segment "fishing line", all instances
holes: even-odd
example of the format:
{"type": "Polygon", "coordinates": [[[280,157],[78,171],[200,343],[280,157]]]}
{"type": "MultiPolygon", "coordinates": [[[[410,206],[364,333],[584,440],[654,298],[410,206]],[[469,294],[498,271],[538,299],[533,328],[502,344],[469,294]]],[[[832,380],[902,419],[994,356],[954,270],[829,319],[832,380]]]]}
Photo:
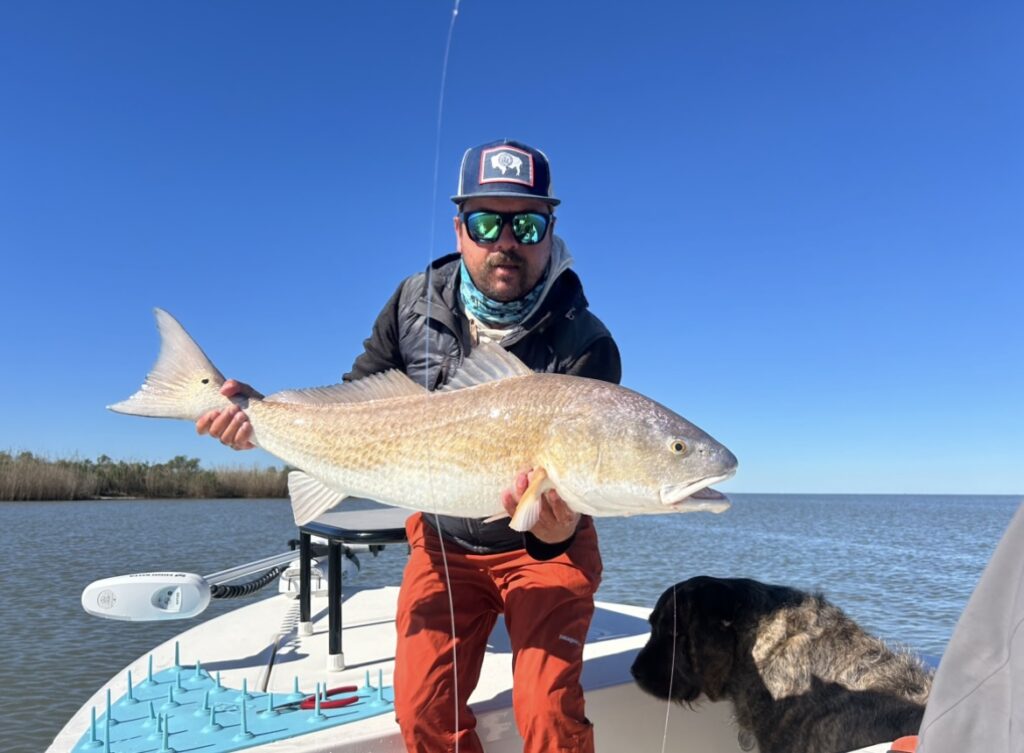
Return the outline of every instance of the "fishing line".
{"type": "Polygon", "coordinates": [[[665,715],[661,753],[665,753],[667,744],[668,730],[672,701],[672,688],[674,679],[677,641],[677,615],[676,588],[673,584],[672,589],[672,649],[665,715]]]}
{"type": "MultiPolygon", "coordinates": [[[[454,0],[443,60],[436,124],[432,200],[430,206],[430,236],[426,277],[427,298],[426,313],[427,325],[424,338],[425,363],[424,374],[424,385],[429,400],[431,395],[429,379],[430,349],[429,323],[431,316],[433,287],[432,280],[432,266],[436,233],[436,208],[439,179],[440,147],[443,117],[443,110],[449,57],[460,0],[454,0]]],[[[450,617],[452,667],[453,679],[454,713],[453,736],[455,753],[459,752],[459,693],[455,614],[450,575],[440,519],[436,506],[433,482],[433,443],[427,439],[427,462],[428,494],[434,502],[434,515],[442,559],[450,617]]]]}

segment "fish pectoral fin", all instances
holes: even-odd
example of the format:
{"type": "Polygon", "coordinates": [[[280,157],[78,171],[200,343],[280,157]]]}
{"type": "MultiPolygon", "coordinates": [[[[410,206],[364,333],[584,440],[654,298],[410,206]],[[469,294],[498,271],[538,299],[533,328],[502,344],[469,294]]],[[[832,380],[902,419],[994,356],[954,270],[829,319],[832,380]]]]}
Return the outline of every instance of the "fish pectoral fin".
{"type": "Polygon", "coordinates": [[[522,532],[530,530],[538,522],[542,507],[542,496],[545,491],[554,488],[544,468],[537,468],[531,473],[529,484],[518,504],[509,524],[511,529],[522,532]]]}
{"type": "Polygon", "coordinates": [[[337,504],[347,496],[329,487],[319,480],[301,471],[291,471],[288,476],[288,487],[291,500],[294,520],[296,525],[301,526],[337,504]]]}

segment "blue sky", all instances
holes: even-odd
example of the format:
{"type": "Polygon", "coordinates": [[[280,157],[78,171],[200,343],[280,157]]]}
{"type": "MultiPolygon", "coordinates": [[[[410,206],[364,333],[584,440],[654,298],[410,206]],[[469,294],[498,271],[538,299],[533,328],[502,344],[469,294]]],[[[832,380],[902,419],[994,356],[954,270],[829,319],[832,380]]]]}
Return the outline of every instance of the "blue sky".
{"type": "Polygon", "coordinates": [[[1024,427],[1022,309],[1024,202],[1023,6],[1013,2],[562,3],[464,1],[455,26],[442,121],[438,182],[434,181],[437,105],[452,4],[406,0],[386,3],[181,2],[7,3],[0,10],[0,275],[0,450],[161,461],[182,453],[214,466],[274,463],[261,450],[239,455],[195,434],[189,424],[118,416],[103,408],[135,391],[158,352],[151,307],[164,306],[182,321],[222,371],[268,390],[333,382],[348,368],[380,307],[401,279],[452,248],[451,216],[458,161],[467,146],[507,136],[544,148],[552,161],[560,224],[592,306],[620,342],[625,384],[671,406],[728,445],[740,459],[740,472],[724,491],[1024,493],[1024,427]]]}

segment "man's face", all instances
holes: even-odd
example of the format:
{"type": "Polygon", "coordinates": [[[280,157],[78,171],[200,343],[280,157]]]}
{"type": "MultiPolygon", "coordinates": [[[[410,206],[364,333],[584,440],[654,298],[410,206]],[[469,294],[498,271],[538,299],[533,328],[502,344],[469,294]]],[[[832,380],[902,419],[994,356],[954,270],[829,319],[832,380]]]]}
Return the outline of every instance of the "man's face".
{"type": "Polygon", "coordinates": [[[543,275],[551,255],[553,228],[549,227],[542,241],[532,245],[524,245],[517,242],[508,223],[503,224],[499,238],[491,244],[478,244],[469,235],[461,217],[461,213],[484,210],[507,213],[536,212],[546,214],[551,212],[551,206],[540,200],[503,197],[488,198],[472,198],[464,203],[454,221],[458,251],[461,255],[476,287],[492,300],[507,302],[522,298],[535,287],[543,275]]]}

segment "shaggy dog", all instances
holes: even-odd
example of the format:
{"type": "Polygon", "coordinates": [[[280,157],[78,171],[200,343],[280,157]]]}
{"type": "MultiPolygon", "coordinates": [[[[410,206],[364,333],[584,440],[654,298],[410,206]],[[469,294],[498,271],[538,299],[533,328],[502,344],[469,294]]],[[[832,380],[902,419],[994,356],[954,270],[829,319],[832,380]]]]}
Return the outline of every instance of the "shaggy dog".
{"type": "Polygon", "coordinates": [[[690,704],[703,694],[711,700],[730,699],[744,748],[750,746],[752,736],[762,753],[837,753],[917,733],[931,685],[931,673],[913,655],[891,651],[881,640],[867,634],[842,612],[819,595],[745,579],[722,579],[702,575],[677,584],[662,595],[650,617],[652,634],[631,668],[639,687],[660,698],[690,704]]]}

